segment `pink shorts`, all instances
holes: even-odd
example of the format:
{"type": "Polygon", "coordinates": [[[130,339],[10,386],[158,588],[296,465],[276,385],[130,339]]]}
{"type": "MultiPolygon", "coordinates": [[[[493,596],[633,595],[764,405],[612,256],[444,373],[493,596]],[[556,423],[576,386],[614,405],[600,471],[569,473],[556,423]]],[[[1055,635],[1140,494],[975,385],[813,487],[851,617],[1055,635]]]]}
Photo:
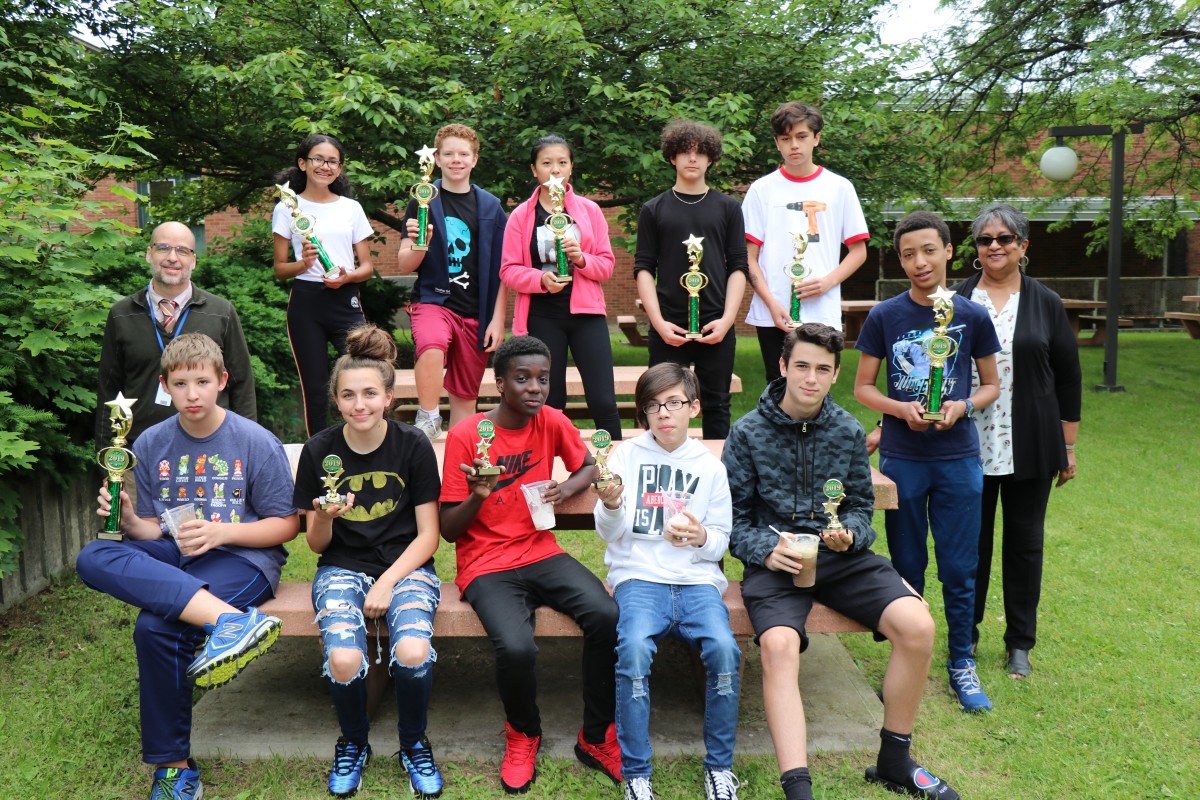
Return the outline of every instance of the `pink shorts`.
{"type": "Polygon", "coordinates": [[[415,356],[419,359],[424,352],[431,349],[443,352],[443,363],[446,368],[444,387],[449,394],[462,398],[472,399],[478,396],[489,353],[482,351],[478,345],[479,320],[462,317],[437,304],[427,303],[412,303],[408,309],[411,319],[415,348],[415,356]]]}

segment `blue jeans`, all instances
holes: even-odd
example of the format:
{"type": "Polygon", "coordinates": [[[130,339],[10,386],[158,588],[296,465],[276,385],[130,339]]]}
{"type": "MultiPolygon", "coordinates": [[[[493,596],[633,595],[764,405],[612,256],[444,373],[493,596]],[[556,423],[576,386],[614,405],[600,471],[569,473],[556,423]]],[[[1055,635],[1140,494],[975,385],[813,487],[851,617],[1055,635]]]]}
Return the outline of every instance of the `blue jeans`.
{"type": "MultiPolygon", "coordinates": [[[[367,621],[362,611],[365,599],[375,580],[363,574],[332,565],[318,568],[313,583],[312,597],[325,654],[323,674],[330,678],[331,694],[343,736],[355,742],[367,742],[369,733],[366,678],[369,667],[367,621]],[[330,650],[336,648],[357,649],[362,655],[361,670],[350,682],[342,683],[334,680],[329,669],[330,650]]],[[[434,614],[440,601],[440,581],[432,569],[418,568],[399,581],[394,588],[385,618],[392,650],[389,659],[389,669],[396,683],[398,730],[401,746],[409,749],[424,737],[427,724],[427,712],[432,686],[432,665],[438,656],[431,645],[425,662],[413,667],[396,661],[395,648],[402,638],[417,638],[428,642],[432,639],[434,614]]],[[[378,647],[378,619],[369,623],[375,626],[378,647]]],[[[380,664],[381,654],[374,662],[380,664]]]]}
{"type": "Polygon", "coordinates": [[[942,584],[950,660],[971,657],[975,607],[975,578],[978,562],[983,480],[982,466],[978,456],[946,461],[915,461],[882,456],[879,470],[897,484],[898,509],[886,511],[886,534],[892,563],[901,576],[923,595],[928,556],[926,534],[932,531],[938,577],[942,584]]]}
{"type": "Polygon", "coordinates": [[[619,584],[613,593],[619,609],[616,679],[616,727],[623,760],[622,771],[625,778],[650,777],[652,749],[649,736],[650,702],[649,672],[659,642],[669,634],[698,649],[707,674],[704,731],[706,754],[703,766],[715,770],[729,770],[732,766],[738,716],[741,654],[731,630],[728,611],[716,588],[711,585],[673,585],[630,579],[619,584]]]}

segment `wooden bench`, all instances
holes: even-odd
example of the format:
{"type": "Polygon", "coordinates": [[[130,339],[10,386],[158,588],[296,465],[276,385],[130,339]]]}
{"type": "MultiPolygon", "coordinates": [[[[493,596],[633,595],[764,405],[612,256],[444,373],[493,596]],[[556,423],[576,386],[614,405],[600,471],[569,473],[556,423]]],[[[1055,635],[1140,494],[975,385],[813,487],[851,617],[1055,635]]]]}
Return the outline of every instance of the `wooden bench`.
{"type": "MultiPolygon", "coordinates": [[[[1102,347],[1105,343],[1107,324],[1107,317],[1099,315],[1081,315],[1078,319],[1082,322],[1089,322],[1095,325],[1091,337],[1086,337],[1081,334],[1078,338],[1078,346],[1093,346],[1102,347]]],[[[1130,318],[1121,317],[1117,320],[1119,328],[1132,328],[1134,324],[1130,318]]]]}
{"type": "MultiPolygon", "coordinates": [[[[586,402],[568,402],[562,410],[567,417],[572,420],[589,420],[593,419],[592,411],[586,402]]],[[[411,421],[414,417],[419,406],[415,403],[396,405],[392,412],[394,417],[403,421],[411,421]]],[[[619,416],[623,419],[636,419],[635,403],[631,401],[620,401],[616,403],[619,416]]],[[[476,405],[477,410],[482,412],[491,410],[497,406],[497,401],[478,401],[476,405]]],[[[448,402],[441,402],[439,408],[444,420],[449,418],[450,410],[448,402]]]]}
{"type": "Polygon", "coordinates": [[[1164,315],[1167,320],[1181,322],[1191,339],[1200,339],[1200,313],[1194,312],[1168,312],[1164,315]]]}
{"type": "MultiPolygon", "coordinates": [[[[274,598],[261,605],[259,610],[282,619],[281,635],[318,637],[319,633],[311,600],[311,582],[281,582],[274,598]]],[[[456,585],[446,580],[441,587],[442,596],[434,621],[434,636],[448,638],[485,636],[485,631],[470,605],[463,600],[456,585]]],[[[556,511],[557,527],[569,530],[594,530],[592,511],[595,501],[586,491],[569,499],[556,511]]],[[[814,603],[805,629],[811,633],[869,632],[867,628],[819,603],[814,603]]],[[[723,598],[729,610],[731,628],[743,652],[753,632],[743,600],[740,581],[731,581],[723,598]]],[[[582,633],[571,617],[546,607],[539,607],[535,614],[535,637],[580,637],[582,633]]],[[[876,508],[896,508],[895,484],[872,468],[876,491],[876,508]]],[[[374,708],[391,678],[387,670],[374,669],[368,672],[368,706],[374,708]]],[[[288,443],[285,447],[294,474],[302,445],[288,443]]],[[[725,442],[705,440],[705,444],[719,456],[725,442]]],[[[565,467],[556,459],[555,479],[565,479],[565,467]]],[[[434,442],[440,468],[444,453],[444,442],[434,442]]],[[[380,636],[387,637],[386,625],[379,628],[380,636]]],[[[374,636],[374,626],[369,623],[369,633],[374,636]]]]}
{"type": "Polygon", "coordinates": [[[623,332],[626,337],[629,344],[636,347],[647,347],[647,341],[646,335],[642,331],[635,316],[630,315],[620,315],[617,319],[619,329],[623,332]]]}

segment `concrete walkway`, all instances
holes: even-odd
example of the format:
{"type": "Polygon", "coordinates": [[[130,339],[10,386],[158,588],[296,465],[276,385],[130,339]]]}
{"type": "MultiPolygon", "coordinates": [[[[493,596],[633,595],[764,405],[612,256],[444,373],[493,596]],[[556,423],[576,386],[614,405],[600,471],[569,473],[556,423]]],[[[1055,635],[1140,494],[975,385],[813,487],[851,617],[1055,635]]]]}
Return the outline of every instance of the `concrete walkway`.
{"type": "MultiPolygon", "coordinates": [[[[195,707],[192,748],[194,757],[230,756],[251,759],[277,755],[329,757],[339,733],[325,678],[320,677],[321,655],[317,637],[286,637],[230,684],[205,695],[195,707]]],[[[503,714],[494,683],[491,646],[484,639],[451,639],[435,643],[439,651],[427,732],[439,759],[474,758],[498,761],[503,753],[503,714]]],[[[841,752],[877,749],[882,717],[882,705],[835,635],[814,635],[809,649],[801,659],[810,752],[841,752]]],[[[693,664],[685,647],[668,640],[656,658],[651,679],[653,747],[657,755],[703,754],[703,697],[692,677],[693,664]]],[[[573,747],[581,721],[579,639],[539,639],[539,699],[544,727],[543,754],[573,759],[573,747]]],[[[750,643],[742,678],[737,753],[762,755],[773,751],[762,708],[761,667],[757,648],[750,643]]],[[[395,695],[390,688],[373,716],[372,745],[376,752],[389,754],[397,749],[395,695]]]]}

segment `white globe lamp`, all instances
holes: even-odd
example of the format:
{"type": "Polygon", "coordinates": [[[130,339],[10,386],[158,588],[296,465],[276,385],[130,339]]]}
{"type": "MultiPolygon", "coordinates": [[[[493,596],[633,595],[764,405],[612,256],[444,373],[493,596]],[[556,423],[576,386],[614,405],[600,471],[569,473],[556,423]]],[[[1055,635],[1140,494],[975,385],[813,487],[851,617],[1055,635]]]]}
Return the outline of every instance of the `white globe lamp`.
{"type": "Polygon", "coordinates": [[[1057,182],[1069,181],[1075,174],[1078,166],[1078,158],[1075,152],[1069,147],[1063,145],[1060,138],[1059,144],[1047,150],[1042,156],[1040,162],[1040,169],[1047,179],[1057,182]]]}

